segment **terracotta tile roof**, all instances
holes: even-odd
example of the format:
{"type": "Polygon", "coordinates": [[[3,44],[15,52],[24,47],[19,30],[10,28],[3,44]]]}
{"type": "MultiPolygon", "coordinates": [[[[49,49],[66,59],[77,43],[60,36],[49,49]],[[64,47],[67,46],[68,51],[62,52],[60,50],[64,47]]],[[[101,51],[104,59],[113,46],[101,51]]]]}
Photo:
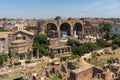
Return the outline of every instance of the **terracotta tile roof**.
{"type": "Polygon", "coordinates": [[[7,34],[12,34],[12,32],[0,32],[0,38],[5,38],[9,35],[7,34]]]}
{"type": "Polygon", "coordinates": [[[26,30],[22,30],[20,31],[33,36],[35,34],[31,32],[26,30]]]}
{"type": "Polygon", "coordinates": [[[12,41],[12,43],[23,43],[27,41],[25,40],[16,40],[12,41]]]}

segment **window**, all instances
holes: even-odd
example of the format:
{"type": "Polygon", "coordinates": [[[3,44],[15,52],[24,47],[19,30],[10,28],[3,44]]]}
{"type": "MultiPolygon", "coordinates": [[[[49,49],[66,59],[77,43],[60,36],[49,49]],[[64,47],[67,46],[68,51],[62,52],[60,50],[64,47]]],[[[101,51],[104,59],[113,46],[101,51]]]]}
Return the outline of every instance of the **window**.
{"type": "Polygon", "coordinates": [[[17,37],[14,38],[17,40],[17,37]]]}
{"type": "Polygon", "coordinates": [[[2,38],[2,42],[3,41],[6,39],[2,38]]]}
{"type": "Polygon", "coordinates": [[[23,40],[26,40],[26,37],[24,35],[23,40]]]}
{"type": "Polygon", "coordinates": [[[116,28],[116,31],[118,31],[118,28],[116,28]]]}

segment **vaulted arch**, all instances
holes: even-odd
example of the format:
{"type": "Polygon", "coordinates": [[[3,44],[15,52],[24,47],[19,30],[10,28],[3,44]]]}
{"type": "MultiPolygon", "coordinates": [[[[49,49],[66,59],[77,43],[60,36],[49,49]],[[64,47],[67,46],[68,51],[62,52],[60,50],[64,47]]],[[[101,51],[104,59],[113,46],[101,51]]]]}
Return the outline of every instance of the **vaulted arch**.
{"type": "Polygon", "coordinates": [[[57,28],[56,24],[52,23],[48,23],[46,29],[47,29],[47,33],[48,37],[52,38],[56,38],[58,36],[57,32],[57,28]]]}
{"type": "Polygon", "coordinates": [[[77,36],[82,33],[83,29],[82,24],[78,22],[74,24],[73,29],[74,36],[77,36]]]}
{"type": "Polygon", "coordinates": [[[52,23],[48,23],[47,25],[47,29],[48,31],[52,30],[57,31],[57,27],[56,24],[52,23]]]}
{"type": "Polygon", "coordinates": [[[62,23],[60,27],[61,37],[64,37],[71,36],[71,28],[70,24],[65,22],[66,23],[62,23]]]}

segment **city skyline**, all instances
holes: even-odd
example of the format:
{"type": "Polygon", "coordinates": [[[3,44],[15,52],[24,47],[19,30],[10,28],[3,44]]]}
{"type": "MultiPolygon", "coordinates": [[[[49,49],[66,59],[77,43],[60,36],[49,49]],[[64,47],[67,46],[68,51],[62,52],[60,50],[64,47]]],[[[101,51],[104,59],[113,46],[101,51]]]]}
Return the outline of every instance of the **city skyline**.
{"type": "Polygon", "coordinates": [[[95,0],[64,0],[58,0],[60,1],[54,0],[23,0],[0,0],[0,18],[31,18],[55,18],[53,17],[60,16],[65,18],[74,17],[92,17],[120,17],[120,13],[119,9],[120,5],[120,1],[118,0],[99,0],[101,1],[95,0]]]}

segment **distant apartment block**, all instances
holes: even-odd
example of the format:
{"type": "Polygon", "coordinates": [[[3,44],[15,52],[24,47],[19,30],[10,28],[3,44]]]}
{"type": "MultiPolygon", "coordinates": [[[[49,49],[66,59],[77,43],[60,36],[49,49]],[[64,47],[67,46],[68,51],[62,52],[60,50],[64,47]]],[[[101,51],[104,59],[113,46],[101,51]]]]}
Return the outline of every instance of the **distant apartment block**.
{"type": "Polygon", "coordinates": [[[109,32],[113,35],[116,34],[120,34],[120,25],[116,25],[112,26],[111,32],[109,32]]]}
{"type": "Polygon", "coordinates": [[[0,32],[0,53],[8,53],[9,51],[9,44],[11,43],[12,39],[12,33],[10,32],[0,32]]]}

